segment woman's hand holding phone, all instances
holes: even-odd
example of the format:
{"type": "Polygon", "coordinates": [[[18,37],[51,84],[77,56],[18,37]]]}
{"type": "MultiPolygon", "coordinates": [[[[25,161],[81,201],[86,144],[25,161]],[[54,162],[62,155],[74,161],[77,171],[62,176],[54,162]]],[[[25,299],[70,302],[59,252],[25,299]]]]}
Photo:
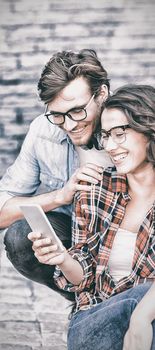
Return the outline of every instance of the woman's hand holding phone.
{"type": "Polygon", "coordinates": [[[57,243],[53,244],[51,238],[49,237],[44,238],[42,234],[38,232],[33,231],[28,234],[28,239],[29,239],[33,242],[32,247],[33,250],[36,257],[40,263],[51,265],[58,265],[61,270],[66,278],[72,283],[76,285],[77,285],[82,282],[83,276],[83,270],[81,266],[78,261],[74,260],[70,255],[64,246],[61,246],[65,249],[61,251],[57,249],[59,248],[57,243]]]}
{"type": "Polygon", "coordinates": [[[32,241],[33,242],[32,247],[34,254],[40,263],[52,265],[59,265],[63,263],[65,259],[67,252],[65,246],[64,249],[62,252],[58,251],[58,245],[52,243],[52,239],[49,237],[43,237],[42,233],[31,231],[28,235],[28,239],[32,241]]]}
{"type": "Polygon", "coordinates": [[[83,278],[83,270],[80,264],[74,259],[72,257],[68,252],[57,235],[55,231],[48,220],[45,214],[40,206],[35,204],[25,205],[20,206],[21,209],[32,230],[28,235],[28,239],[32,241],[32,248],[34,252],[35,257],[37,258],[40,263],[51,265],[58,265],[61,270],[67,279],[72,283],[78,285],[83,278]]]}

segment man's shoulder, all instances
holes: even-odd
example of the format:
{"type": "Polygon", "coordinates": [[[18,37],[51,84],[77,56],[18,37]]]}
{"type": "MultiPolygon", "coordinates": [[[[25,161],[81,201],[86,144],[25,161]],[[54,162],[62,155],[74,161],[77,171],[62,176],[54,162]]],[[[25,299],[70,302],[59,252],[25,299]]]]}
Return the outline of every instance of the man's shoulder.
{"type": "Polygon", "coordinates": [[[30,132],[31,132],[37,137],[43,138],[44,139],[48,139],[52,141],[60,142],[64,139],[66,138],[66,133],[61,129],[59,127],[54,125],[47,120],[43,114],[42,114],[38,116],[31,122],[30,127],[30,132]]]}

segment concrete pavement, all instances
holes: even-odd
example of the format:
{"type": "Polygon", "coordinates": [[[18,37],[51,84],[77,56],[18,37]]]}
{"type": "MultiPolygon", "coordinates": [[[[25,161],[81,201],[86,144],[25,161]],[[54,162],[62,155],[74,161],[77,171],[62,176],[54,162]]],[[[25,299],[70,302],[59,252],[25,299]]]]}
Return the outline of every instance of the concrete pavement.
{"type": "Polygon", "coordinates": [[[10,263],[5,254],[4,246],[2,242],[3,237],[1,233],[0,242],[1,259],[0,282],[0,350],[67,350],[66,339],[68,320],[68,315],[70,311],[70,303],[62,297],[48,288],[37,283],[30,281],[19,274],[10,263]]]}

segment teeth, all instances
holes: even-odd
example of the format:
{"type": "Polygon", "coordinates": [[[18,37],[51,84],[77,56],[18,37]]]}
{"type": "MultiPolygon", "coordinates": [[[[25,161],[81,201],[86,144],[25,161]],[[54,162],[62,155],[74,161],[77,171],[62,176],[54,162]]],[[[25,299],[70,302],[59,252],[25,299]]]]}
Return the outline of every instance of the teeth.
{"type": "Polygon", "coordinates": [[[113,160],[116,161],[123,159],[128,155],[126,154],[121,154],[113,156],[113,160]]]}
{"type": "Polygon", "coordinates": [[[85,129],[83,128],[81,129],[80,129],[72,131],[72,133],[78,133],[83,131],[85,129]]]}

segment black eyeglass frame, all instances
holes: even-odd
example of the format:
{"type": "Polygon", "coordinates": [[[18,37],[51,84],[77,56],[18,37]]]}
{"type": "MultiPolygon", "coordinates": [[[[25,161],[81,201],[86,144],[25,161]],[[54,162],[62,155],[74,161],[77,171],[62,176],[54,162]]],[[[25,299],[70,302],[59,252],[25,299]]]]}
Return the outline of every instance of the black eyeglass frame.
{"type": "MultiPolygon", "coordinates": [[[[120,129],[119,128],[123,130],[124,132],[126,129],[130,129],[132,127],[128,124],[124,125],[120,125],[113,127],[109,130],[107,131],[103,129],[101,129],[101,131],[96,135],[99,147],[99,149],[104,149],[105,147],[101,145],[101,140],[103,133],[104,133],[107,138],[107,139],[104,139],[105,142],[108,142],[108,139],[111,135],[112,138],[111,131],[112,131],[116,129],[120,129]]],[[[116,144],[120,144],[126,141],[126,133],[124,133],[125,139],[119,142],[114,140],[115,143],[116,141],[116,144]]]]}
{"type": "MultiPolygon", "coordinates": [[[[79,109],[78,108],[84,111],[85,112],[85,116],[82,118],[78,119],[74,119],[70,113],[68,112],[70,111],[66,112],[59,112],[51,111],[47,112],[48,106],[48,104],[46,107],[44,115],[45,115],[45,116],[48,120],[48,121],[54,125],[60,125],[64,124],[65,120],[65,116],[67,115],[69,119],[70,119],[77,122],[84,120],[87,118],[87,110],[86,110],[92,101],[95,96],[95,94],[93,94],[89,100],[85,107],[81,108],[80,107],[76,107],[75,109],[79,109]],[[60,115],[64,118],[62,123],[56,123],[52,122],[49,118],[51,114],[52,116],[54,113],[55,117],[56,115],[60,115]]],[[[71,110],[70,112],[72,112],[71,110]]]]}

